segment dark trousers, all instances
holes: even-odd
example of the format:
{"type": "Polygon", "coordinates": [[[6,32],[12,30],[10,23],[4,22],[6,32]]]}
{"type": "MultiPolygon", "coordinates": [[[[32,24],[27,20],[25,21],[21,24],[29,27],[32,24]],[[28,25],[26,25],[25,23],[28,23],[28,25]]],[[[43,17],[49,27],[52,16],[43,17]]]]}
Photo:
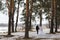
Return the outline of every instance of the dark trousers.
{"type": "Polygon", "coordinates": [[[37,32],[38,35],[38,30],[36,30],[37,32]]]}

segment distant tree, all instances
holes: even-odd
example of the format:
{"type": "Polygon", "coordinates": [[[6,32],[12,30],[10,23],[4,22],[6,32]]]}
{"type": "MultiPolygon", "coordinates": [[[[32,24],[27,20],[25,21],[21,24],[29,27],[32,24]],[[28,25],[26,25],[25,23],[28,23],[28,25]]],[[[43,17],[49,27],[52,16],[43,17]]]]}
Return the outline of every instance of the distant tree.
{"type": "Polygon", "coordinates": [[[54,4],[55,12],[55,32],[57,32],[57,0],[55,0],[55,4],[54,2],[55,6],[54,4]]]}
{"type": "Polygon", "coordinates": [[[44,3],[45,5],[44,9],[46,13],[45,16],[46,14],[46,19],[48,20],[49,24],[49,29],[51,25],[51,9],[50,11],[51,7],[51,0],[49,0],[44,3]]]}
{"type": "Polygon", "coordinates": [[[0,0],[0,11],[2,7],[2,2],[0,0]]]}
{"type": "Polygon", "coordinates": [[[57,30],[58,28],[59,21],[58,21],[60,18],[59,16],[60,12],[59,14],[60,8],[59,10],[60,5],[59,3],[60,1],[59,0],[55,0],[55,10],[56,8],[55,13],[55,24],[56,28],[55,26],[55,32],[59,31],[57,30]],[[58,5],[59,7],[57,7],[58,5]],[[59,17],[59,18],[58,19],[58,17],[59,17]]]}
{"type": "Polygon", "coordinates": [[[39,14],[40,16],[40,27],[42,27],[42,10],[41,9],[39,14]]]}
{"type": "Polygon", "coordinates": [[[17,13],[16,21],[15,28],[15,32],[17,32],[17,28],[18,22],[19,12],[19,8],[20,0],[18,0],[18,4],[17,13]]]}
{"type": "Polygon", "coordinates": [[[52,0],[51,4],[52,10],[51,22],[50,33],[54,33],[54,17],[56,13],[56,3],[55,5],[56,0],[52,0]]]}
{"type": "Polygon", "coordinates": [[[30,8],[29,15],[30,13],[29,18],[29,25],[30,31],[32,27],[31,24],[32,15],[33,9],[32,10],[33,7],[33,0],[30,0],[30,8]]]}

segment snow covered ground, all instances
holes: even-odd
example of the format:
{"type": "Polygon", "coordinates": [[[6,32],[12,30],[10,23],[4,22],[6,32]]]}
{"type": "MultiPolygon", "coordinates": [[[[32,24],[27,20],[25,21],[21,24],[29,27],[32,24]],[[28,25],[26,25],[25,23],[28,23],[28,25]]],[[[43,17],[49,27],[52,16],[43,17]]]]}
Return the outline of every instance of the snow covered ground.
{"type": "MultiPolygon", "coordinates": [[[[42,39],[40,40],[47,39],[45,40],[49,39],[48,40],[56,39],[60,39],[60,33],[52,34],[38,34],[38,36],[36,32],[29,32],[29,37],[32,37],[33,39],[34,40],[40,39],[38,40],[42,39]]],[[[15,32],[17,33],[13,33],[11,34],[16,36],[12,37],[5,37],[1,39],[0,40],[19,40],[23,38],[24,36],[24,32],[15,32]]],[[[32,39],[31,38],[31,40],[32,40],[32,39]]]]}
{"type": "MultiPolygon", "coordinates": [[[[59,40],[60,39],[60,33],[56,33],[56,34],[49,34],[48,32],[49,32],[49,29],[47,29],[43,31],[44,32],[44,34],[37,34],[36,31],[32,32],[31,31],[29,32],[29,37],[32,37],[32,39],[29,39],[29,40],[55,40],[56,39],[56,40],[59,40]],[[46,32],[47,32],[47,33],[46,32]]],[[[0,40],[25,40],[25,39],[22,39],[24,37],[25,34],[25,32],[15,32],[15,33],[12,33],[12,35],[15,35],[13,37],[3,37],[3,36],[0,36],[1,39],[0,40]]],[[[0,33],[0,35],[7,35],[7,33],[0,33]]],[[[28,39],[27,40],[28,40],[28,39]]]]}

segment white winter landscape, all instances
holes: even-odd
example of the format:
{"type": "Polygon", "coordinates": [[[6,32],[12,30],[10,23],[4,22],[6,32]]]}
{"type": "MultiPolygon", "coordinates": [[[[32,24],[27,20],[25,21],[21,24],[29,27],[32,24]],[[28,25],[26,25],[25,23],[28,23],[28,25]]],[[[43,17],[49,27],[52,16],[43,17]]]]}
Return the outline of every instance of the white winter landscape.
{"type": "MultiPolygon", "coordinates": [[[[41,29],[39,27],[38,34],[37,34],[37,31],[36,31],[36,25],[38,25],[40,27],[40,20],[38,15],[37,16],[35,16],[35,21],[32,21],[32,29],[29,31],[29,36],[30,38],[24,39],[25,36],[25,25],[23,25],[26,22],[21,20],[21,18],[23,18],[23,16],[22,16],[22,11],[24,9],[24,4],[22,4],[21,6],[19,6],[20,8],[19,8],[19,18],[18,18],[18,26],[17,26],[17,32],[11,33],[11,35],[8,35],[8,36],[11,36],[11,37],[6,37],[8,33],[8,20],[9,20],[9,17],[8,17],[8,10],[7,7],[5,7],[6,6],[5,3],[6,3],[6,0],[0,0],[0,1],[2,1],[3,5],[2,5],[5,9],[4,10],[0,10],[0,40],[60,40],[60,33],[57,32],[57,33],[52,34],[50,33],[49,23],[48,23],[48,20],[46,19],[46,15],[43,13],[44,10],[42,10],[42,28],[41,29]],[[12,37],[11,35],[13,35],[12,37]],[[23,6],[21,7],[21,6],[23,6]],[[41,30],[41,29],[43,29],[41,30]]],[[[15,12],[15,14],[14,14],[14,26],[16,22],[16,16],[17,16],[17,12],[15,12]]],[[[15,5],[16,7],[17,8],[18,5],[17,4],[15,5]]],[[[24,0],[24,3],[26,3],[26,0],[24,0]]],[[[32,15],[35,15],[35,13],[32,13],[32,15]]],[[[38,1],[36,0],[39,5],[38,1]]],[[[60,29],[57,30],[60,31],[60,29]]],[[[21,3],[23,3],[23,1],[21,3]]],[[[55,30],[55,29],[52,29],[55,30]]],[[[44,1],[44,0],[43,0],[44,1]]],[[[42,8],[43,9],[43,8],[42,8]]]]}

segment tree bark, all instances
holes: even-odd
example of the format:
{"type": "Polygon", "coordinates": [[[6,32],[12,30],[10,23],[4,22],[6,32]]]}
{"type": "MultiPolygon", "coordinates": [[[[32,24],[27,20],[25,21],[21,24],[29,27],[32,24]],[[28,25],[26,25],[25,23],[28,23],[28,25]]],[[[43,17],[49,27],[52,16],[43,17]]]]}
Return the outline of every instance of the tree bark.
{"type": "Polygon", "coordinates": [[[42,27],[42,10],[40,10],[40,27],[42,27]]]}
{"type": "Polygon", "coordinates": [[[12,9],[11,11],[12,7],[12,0],[10,0],[10,3],[8,11],[9,10],[8,14],[9,12],[9,18],[8,29],[8,35],[11,35],[11,30],[12,24],[11,26],[12,20],[12,9]]]}
{"type": "Polygon", "coordinates": [[[16,20],[15,28],[15,32],[17,32],[17,27],[18,23],[19,11],[19,6],[20,0],[18,3],[17,15],[16,20]]]}
{"type": "Polygon", "coordinates": [[[12,26],[13,22],[12,24],[12,19],[14,8],[14,0],[10,0],[10,5],[8,5],[8,7],[9,19],[8,30],[8,35],[11,35],[12,28],[11,30],[12,26]]]}
{"type": "Polygon", "coordinates": [[[55,20],[56,23],[55,32],[57,32],[57,16],[55,20]]]}
{"type": "Polygon", "coordinates": [[[57,32],[57,0],[54,0],[54,6],[55,10],[54,8],[55,12],[54,10],[55,16],[55,24],[56,28],[55,26],[55,32],[57,32]]]}
{"type": "Polygon", "coordinates": [[[26,14],[25,25],[25,38],[29,38],[29,29],[28,22],[29,16],[28,18],[29,14],[28,16],[29,10],[29,0],[26,0],[26,14]]]}
{"type": "Polygon", "coordinates": [[[14,0],[12,0],[11,4],[11,8],[12,16],[11,21],[12,19],[12,25],[11,23],[12,27],[11,31],[14,32],[14,0]]]}
{"type": "Polygon", "coordinates": [[[54,26],[53,28],[54,24],[54,21],[53,23],[54,17],[54,0],[51,0],[51,5],[52,11],[51,18],[51,22],[50,33],[53,33],[54,31],[54,26]]]}
{"type": "Polygon", "coordinates": [[[8,29],[8,35],[11,35],[11,15],[10,13],[9,18],[8,29]]]}
{"type": "Polygon", "coordinates": [[[14,32],[14,14],[12,14],[12,32],[14,32]]]}
{"type": "Polygon", "coordinates": [[[31,24],[32,12],[33,4],[33,0],[30,0],[30,6],[31,4],[30,9],[30,15],[29,16],[30,20],[29,24],[30,22],[30,27],[29,25],[31,31],[32,26],[31,25],[31,24]]]}
{"type": "Polygon", "coordinates": [[[49,29],[51,26],[50,15],[48,19],[49,25],[49,29]]]}

